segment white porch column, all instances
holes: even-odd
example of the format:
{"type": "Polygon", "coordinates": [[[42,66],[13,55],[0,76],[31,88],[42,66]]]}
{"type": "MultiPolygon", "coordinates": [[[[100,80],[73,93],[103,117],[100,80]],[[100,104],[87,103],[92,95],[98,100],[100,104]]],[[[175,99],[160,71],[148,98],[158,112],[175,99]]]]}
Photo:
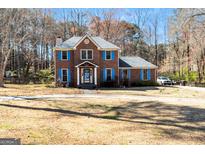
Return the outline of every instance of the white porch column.
{"type": "Polygon", "coordinates": [[[94,70],[94,82],[96,86],[97,84],[97,67],[95,67],[94,70]]]}
{"type": "Polygon", "coordinates": [[[77,87],[80,83],[79,76],[79,67],[77,67],[77,87]]]}

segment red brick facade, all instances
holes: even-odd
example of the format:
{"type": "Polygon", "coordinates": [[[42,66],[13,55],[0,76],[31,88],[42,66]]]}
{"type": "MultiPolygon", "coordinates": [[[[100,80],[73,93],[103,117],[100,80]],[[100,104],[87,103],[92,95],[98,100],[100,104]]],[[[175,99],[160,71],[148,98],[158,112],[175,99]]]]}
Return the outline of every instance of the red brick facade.
{"type": "MultiPolygon", "coordinates": [[[[130,82],[135,82],[136,80],[139,81],[140,79],[140,69],[131,69],[131,78],[130,82]]],[[[152,69],[150,70],[151,72],[151,81],[156,81],[156,69],[152,69]]]]}
{"type": "MultiPolygon", "coordinates": [[[[94,73],[94,69],[96,66],[97,70],[97,86],[99,87],[103,81],[103,69],[106,68],[110,68],[114,69],[115,73],[115,76],[114,81],[119,85],[120,81],[119,74],[120,74],[119,69],[119,52],[117,49],[113,50],[113,49],[109,51],[115,52],[114,53],[114,59],[110,60],[106,60],[102,58],[102,52],[105,50],[99,50],[98,45],[97,47],[96,43],[91,40],[88,42],[90,43],[85,43],[85,39],[90,39],[87,37],[85,37],[83,41],[82,39],[79,43],[75,48],[71,49],[55,49],[54,54],[55,58],[55,81],[57,81],[59,77],[59,73],[58,69],[60,68],[65,69],[69,67],[70,69],[70,80],[71,78],[70,86],[78,87],[77,74],[78,74],[77,69],[77,65],[79,69],[79,81],[81,85],[82,70],[84,70],[81,68],[89,68],[93,75],[91,78],[92,78],[94,84],[94,77],[95,77],[94,73]],[[81,54],[80,54],[82,49],[91,49],[93,52],[93,59],[91,60],[81,60],[81,54]],[[62,51],[69,51],[70,53],[70,60],[59,60],[58,57],[58,53],[62,51]],[[81,64],[86,61],[92,62],[88,64],[79,65],[81,64]]],[[[137,80],[140,80],[140,69],[131,69],[131,75],[130,82],[133,82],[137,80]]],[[[156,69],[151,69],[151,79],[152,81],[156,81],[156,69]]]]}
{"type": "MultiPolygon", "coordinates": [[[[77,87],[77,69],[75,66],[80,64],[84,62],[89,60],[81,60],[80,55],[81,49],[92,49],[93,51],[93,59],[88,61],[98,66],[97,71],[97,86],[100,86],[100,84],[102,81],[102,76],[103,68],[114,68],[115,70],[116,77],[115,78],[115,82],[118,82],[118,76],[119,72],[118,67],[119,51],[115,50],[111,50],[114,52],[114,60],[103,60],[102,55],[102,51],[97,49],[99,48],[91,41],[87,44],[84,43],[84,40],[89,38],[85,38],[85,39],[81,41],[81,43],[77,46],[75,50],[69,50],[70,52],[70,60],[63,60],[59,61],[58,58],[58,52],[62,51],[64,50],[56,50],[55,53],[55,78],[57,82],[57,80],[59,75],[57,70],[58,70],[59,67],[64,68],[68,68],[68,66],[70,66],[71,72],[71,85],[75,87],[77,87]]],[[[93,70],[94,72],[94,66],[90,66],[93,70]]],[[[80,74],[82,73],[80,68],[80,74]]]]}

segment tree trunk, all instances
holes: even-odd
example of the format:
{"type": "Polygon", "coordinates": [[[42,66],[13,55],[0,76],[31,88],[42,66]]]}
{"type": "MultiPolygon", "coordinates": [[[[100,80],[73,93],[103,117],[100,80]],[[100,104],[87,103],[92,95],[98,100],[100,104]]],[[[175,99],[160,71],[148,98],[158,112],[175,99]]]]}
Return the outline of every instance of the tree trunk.
{"type": "Polygon", "coordinates": [[[3,71],[0,71],[0,87],[4,87],[4,80],[3,82],[4,75],[3,71]]]}

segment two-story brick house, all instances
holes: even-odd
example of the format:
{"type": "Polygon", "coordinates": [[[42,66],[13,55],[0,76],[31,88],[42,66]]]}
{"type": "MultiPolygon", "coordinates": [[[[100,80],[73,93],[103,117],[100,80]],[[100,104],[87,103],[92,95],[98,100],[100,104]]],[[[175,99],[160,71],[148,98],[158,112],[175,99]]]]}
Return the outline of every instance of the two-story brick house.
{"type": "Polygon", "coordinates": [[[85,85],[90,85],[94,87],[98,87],[102,86],[106,82],[114,82],[117,86],[122,82],[120,81],[127,79],[129,83],[139,80],[149,80],[156,81],[156,72],[157,66],[150,63],[139,57],[120,57],[120,48],[113,44],[99,37],[95,37],[86,35],[82,37],[73,37],[69,39],[64,42],[58,42],[54,49],[55,69],[55,81],[59,83],[64,83],[68,85],[68,86],[81,87],[85,85]]]}

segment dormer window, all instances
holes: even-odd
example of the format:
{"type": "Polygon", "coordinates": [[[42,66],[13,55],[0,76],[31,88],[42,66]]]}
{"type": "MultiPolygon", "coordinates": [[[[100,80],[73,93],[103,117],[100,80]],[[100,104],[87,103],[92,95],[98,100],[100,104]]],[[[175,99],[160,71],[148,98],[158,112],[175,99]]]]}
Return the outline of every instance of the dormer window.
{"type": "Polygon", "coordinates": [[[106,51],[106,60],[111,60],[111,51],[106,51]]]}
{"type": "Polygon", "coordinates": [[[92,60],[93,58],[93,50],[91,49],[82,49],[81,52],[81,60],[92,60]]]}

